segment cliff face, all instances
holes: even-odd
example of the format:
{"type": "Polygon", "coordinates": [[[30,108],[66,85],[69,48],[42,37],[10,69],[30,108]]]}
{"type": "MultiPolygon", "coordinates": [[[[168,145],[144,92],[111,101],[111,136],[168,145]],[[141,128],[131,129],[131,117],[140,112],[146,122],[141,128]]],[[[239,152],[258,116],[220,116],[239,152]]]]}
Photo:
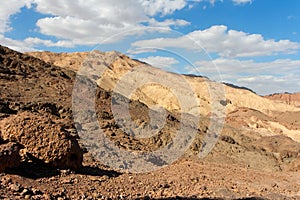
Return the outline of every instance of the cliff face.
{"type": "Polygon", "coordinates": [[[265,98],[272,100],[279,103],[284,103],[288,105],[292,105],[298,107],[300,107],[300,91],[299,93],[295,93],[291,94],[287,93],[277,94],[273,94],[265,96],[265,98]]]}

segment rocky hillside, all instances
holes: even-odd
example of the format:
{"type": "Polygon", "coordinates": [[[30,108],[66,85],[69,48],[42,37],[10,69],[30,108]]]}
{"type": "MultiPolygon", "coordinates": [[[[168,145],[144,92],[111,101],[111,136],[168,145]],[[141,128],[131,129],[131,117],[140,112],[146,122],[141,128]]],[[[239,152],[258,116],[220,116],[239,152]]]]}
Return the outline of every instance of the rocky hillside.
{"type": "MultiPolygon", "coordinates": [[[[127,86],[133,82],[137,82],[136,77],[128,77],[137,66],[142,67],[139,72],[140,76],[149,81],[155,77],[158,79],[172,80],[172,86],[187,97],[192,98],[195,94],[197,97],[199,102],[198,109],[200,113],[206,115],[211,112],[211,104],[214,100],[212,98],[214,91],[213,87],[216,87],[224,91],[220,100],[225,98],[226,104],[226,111],[229,112],[241,107],[248,107],[268,114],[271,111],[300,111],[300,109],[293,106],[286,105],[284,102],[274,102],[260,96],[248,90],[232,86],[229,84],[217,84],[204,77],[191,76],[185,75],[181,76],[174,74],[165,72],[157,68],[150,66],[138,61],[130,59],[130,58],[117,52],[96,52],[97,55],[97,61],[98,61],[104,64],[99,66],[105,70],[105,71],[97,82],[99,86],[107,90],[113,90],[117,81],[126,74],[126,80],[123,84],[127,86]],[[191,85],[185,89],[186,84],[182,84],[179,82],[184,80],[191,85]]],[[[166,108],[170,111],[177,110],[179,109],[179,102],[174,101],[174,95],[161,84],[168,84],[167,81],[156,84],[147,84],[137,90],[133,93],[131,98],[138,99],[147,105],[158,104],[166,108]]],[[[92,61],[95,52],[85,53],[66,53],[32,52],[26,54],[34,56],[52,64],[77,71],[84,68],[83,63],[92,61]]],[[[183,112],[188,112],[193,113],[196,108],[188,108],[183,112]]]]}
{"type": "Polygon", "coordinates": [[[116,52],[72,53],[56,53],[44,52],[21,54],[0,45],[0,171],[0,198],[15,199],[298,199],[300,194],[299,175],[300,166],[299,121],[299,108],[260,97],[249,91],[231,87],[210,81],[206,78],[179,75],[165,72],[116,52]],[[203,153],[215,141],[215,145],[205,158],[200,158],[203,153]],[[217,135],[212,126],[223,127],[217,135]],[[223,110],[226,114],[223,125],[221,119],[223,110]],[[124,152],[125,157],[117,156],[124,152]]]}
{"type": "Polygon", "coordinates": [[[247,112],[246,117],[237,117],[239,122],[237,127],[252,130],[264,136],[285,135],[300,142],[297,116],[299,116],[300,108],[292,104],[288,105],[284,102],[280,101],[275,101],[260,96],[248,90],[227,84],[221,84],[213,82],[205,77],[201,77],[184,75],[179,75],[165,72],[159,69],[130,58],[117,52],[97,52],[83,53],[64,53],[34,52],[29,54],[37,57],[51,64],[55,64],[64,68],[70,66],[75,72],[86,71],[102,74],[95,79],[99,87],[109,91],[114,91],[123,95],[144,103],[149,107],[159,105],[171,112],[183,112],[195,115],[212,116],[226,114],[228,123],[236,124],[236,122],[231,120],[234,113],[241,113],[238,111],[244,108],[257,111],[255,112],[247,112]],[[83,64],[94,62],[93,66],[98,69],[89,69],[83,64]],[[285,119],[282,118],[282,112],[292,117],[285,119]],[[259,113],[268,116],[268,120],[263,119],[259,113]]]}
{"type": "Polygon", "coordinates": [[[9,142],[14,142],[25,148],[26,154],[23,159],[27,157],[41,161],[55,167],[68,168],[72,168],[76,169],[81,166],[83,154],[76,139],[72,134],[74,128],[71,117],[70,103],[70,95],[72,91],[72,79],[75,75],[75,73],[46,63],[38,59],[16,52],[1,46],[0,49],[0,82],[1,86],[0,99],[0,120],[0,135],[4,143],[9,142]]]}

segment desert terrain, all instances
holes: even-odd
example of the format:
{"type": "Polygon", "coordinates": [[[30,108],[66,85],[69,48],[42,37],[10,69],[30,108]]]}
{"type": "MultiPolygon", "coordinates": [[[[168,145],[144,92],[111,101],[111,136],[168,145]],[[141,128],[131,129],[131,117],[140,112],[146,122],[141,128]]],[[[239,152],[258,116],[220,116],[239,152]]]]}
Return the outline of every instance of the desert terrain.
{"type": "Polygon", "coordinates": [[[277,94],[266,96],[260,96],[249,90],[211,81],[203,76],[182,75],[166,72],[117,52],[62,53],[42,52],[20,53],[0,45],[0,177],[0,199],[203,199],[300,199],[300,101],[299,94],[277,94]],[[114,148],[132,155],[147,155],[147,159],[143,160],[136,159],[122,160],[104,148],[108,144],[113,144],[114,148]],[[143,130],[156,131],[151,137],[139,137],[143,130]],[[163,149],[160,154],[150,154],[163,149]],[[99,154],[101,148],[107,151],[99,154]],[[161,121],[161,126],[154,126],[161,121]],[[103,134],[98,137],[98,130],[103,134]],[[109,140],[107,144],[103,139],[109,140]]]}

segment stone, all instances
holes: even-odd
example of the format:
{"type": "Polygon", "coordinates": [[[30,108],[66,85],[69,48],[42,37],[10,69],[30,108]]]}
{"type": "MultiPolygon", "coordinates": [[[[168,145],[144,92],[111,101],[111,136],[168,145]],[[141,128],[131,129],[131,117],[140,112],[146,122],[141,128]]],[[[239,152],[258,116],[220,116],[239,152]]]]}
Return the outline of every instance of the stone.
{"type": "Polygon", "coordinates": [[[38,114],[25,111],[17,115],[13,115],[0,121],[0,135],[5,140],[14,141],[22,144],[31,155],[38,159],[54,167],[77,169],[82,165],[83,153],[76,139],[69,134],[64,128],[66,122],[58,118],[54,118],[54,116],[45,114],[38,114]]]}

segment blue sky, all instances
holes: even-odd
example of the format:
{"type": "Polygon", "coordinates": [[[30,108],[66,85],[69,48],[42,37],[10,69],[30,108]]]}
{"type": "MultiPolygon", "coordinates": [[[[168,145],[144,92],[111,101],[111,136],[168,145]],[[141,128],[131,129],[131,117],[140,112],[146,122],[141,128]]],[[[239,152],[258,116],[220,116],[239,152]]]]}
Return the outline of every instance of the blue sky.
{"type": "Polygon", "coordinates": [[[61,52],[90,51],[96,48],[103,51],[117,50],[134,58],[140,59],[160,68],[179,73],[192,73],[207,76],[213,80],[227,82],[248,87],[260,94],[266,94],[278,92],[300,92],[300,1],[296,0],[157,0],[75,0],[11,0],[0,2],[0,44],[22,52],[31,51],[50,51],[61,52]]]}

